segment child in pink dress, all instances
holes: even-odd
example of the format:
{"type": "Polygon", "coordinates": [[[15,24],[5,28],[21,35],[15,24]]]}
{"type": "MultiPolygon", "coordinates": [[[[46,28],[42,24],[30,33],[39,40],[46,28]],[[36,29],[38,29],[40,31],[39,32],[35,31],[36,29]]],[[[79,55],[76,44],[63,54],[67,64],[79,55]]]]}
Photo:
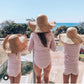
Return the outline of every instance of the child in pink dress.
{"type": "Polygon", "coordinates": [[[25,35],[17,34],[10,34],[12,35],[8,35],[5,39],[3,43],[3,48],[8,55],[8,66],[7,71],[10,79],[10,83],[19,83],[20,82],[21,74],[21,52],[25,50],[27,48],[28,42],[27,37],[25,35]]]}
{"type": "Polygon", "coordinates": [[[60,41],[63,43],[64,47],[64,69],[63,78],[64,84],[67,83],[68,84],[69,83],[69,79],[71,76],[71,83],[76,83],[77,81],[79,70],[79,59],[80,45],[83,41],[82,36],[83,35],[78,35],[77,33],[77,29],[73,27],[70,27],[70,29],[69,27],[66,33],[67,34],[60,34],[59,37],[60,41]]]}
{"type": "Polygon", "coordinates": [[[47,83],[49,82],[49,75],[51,68],[51,59],[50,55],[51,57],[50,53],[50,49],[54,51],[56,50],[56,44],[54,39],[54,35],[49,31],[56,26],[56,23],[55,22],[49,23],[47,19],[47,16],[45,15],[41,15],[37,17],[37,22],[30,22],[28,23],[29,27],[33,30],[31,31],[35,31],[31,34],[28,46],[28,50],[31,51],[33,48],[34,52],[34,68],[37,81],[37,83],[41,83],[41,73],[43,68],[44,74],[44,82],[47,83]]]}

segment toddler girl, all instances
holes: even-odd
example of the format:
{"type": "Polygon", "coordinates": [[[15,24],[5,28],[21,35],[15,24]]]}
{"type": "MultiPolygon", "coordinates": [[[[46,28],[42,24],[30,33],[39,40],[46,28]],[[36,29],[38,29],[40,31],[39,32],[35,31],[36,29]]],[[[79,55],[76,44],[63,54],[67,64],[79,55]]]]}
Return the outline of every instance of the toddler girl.
{"type": "Polygon", "coordinates": [[[25,50],[27,48],[28,42],[27,37],[25,35],[17,34],[10,34],[12,35],[8,35],[5,39],[3,43],[3,48],[7,54],[8,56],[8,66],[7,70],[9,77],[11,83],[19,83],[20,82],[21,74],[21,52],[25,50]]]}
{"type": "Polygon", "coordinates": [[[71,83],[76,83],[77,81],[79,70],[79,59],[80,45],[83,41],[82,38],[84,36],[77,34],[77,29],[73,27],[69,27],[71,28],[68,28],[66,34],[60,34],[59,37],[60,41],[63,43],[64,47],[64,68],[63,79],[64,83],[68,83],[67,84],[69,83],[69,79],[71,76],[71,83]]]}

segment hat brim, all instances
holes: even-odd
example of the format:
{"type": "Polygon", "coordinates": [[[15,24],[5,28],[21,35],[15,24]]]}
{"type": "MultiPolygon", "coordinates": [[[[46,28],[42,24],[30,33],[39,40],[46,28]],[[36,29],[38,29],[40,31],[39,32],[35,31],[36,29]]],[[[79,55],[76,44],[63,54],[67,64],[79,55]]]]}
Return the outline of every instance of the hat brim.
{"type": "Polygon", "coordinates": [[[76,44],[76,41],[78,45],[78,41],[80,45],[84,40],[84,35],[81,35],[77,34],[76,38],[72,39],[71,39],[68,37],[67,37],[66,33],[62,34],[59,34],[59,40],[64,43],[71,44],[76,44]],[[81,40],[81,41],[80,42],[80,40],[81,40]]]}
{"type": "MultiPolygon", "coordinates": [[[[21,35],[21,34],[11,34],[11,35],[9,35],[5,38],[5,40],[3,41],[3,48],[5,50],[6,53],[12,53],[12,50],[10,49],[9,38],[14,35],[18,36],[19,39],[20,41],[20,43],[17,44],[18,47],[16,50],[14,50],[14,53],[20,52],[23,51],[27,46],[28,45],[28,40],[27,37],[25,35],[21,35]],[[20,44],[22,44],[21,46],[20,44]],[[23,37],[25,37],[23,38],[23,37]],[[23,39],[23,40],[22,39],[23,39]],[[18,49],[18,50],[17,50],[18,49]]],[[[14,46],[14,45],[12,44],[14,46]]]]}
{"type": "Polygon", "coordinates": [[[35,32],[48,32],[56,26],[56,22],[48,22],[48,24],[37,24],[37,22],[35,21],[29,21],[28,24],[30,29],[35,32]]]}

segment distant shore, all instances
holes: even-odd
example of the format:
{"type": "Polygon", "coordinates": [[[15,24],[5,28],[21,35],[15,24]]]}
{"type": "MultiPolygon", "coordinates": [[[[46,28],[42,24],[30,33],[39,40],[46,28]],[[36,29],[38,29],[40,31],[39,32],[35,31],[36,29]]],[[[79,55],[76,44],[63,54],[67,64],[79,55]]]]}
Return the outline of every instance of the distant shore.
{"type": "MultiPolygon", "coordinates": [[[[57,27],[64,26],[71,27],[72,26],[76,26],[80,24],[81,23],[56,23],[56,27],[52,30],[54,31],[57,27]]],[[[27,23],[16,23],[19,24],[29,24],[27,23]]],[[[2,29],[1,26],[1,22],[0,25],[0,29],[2,29]]]]}

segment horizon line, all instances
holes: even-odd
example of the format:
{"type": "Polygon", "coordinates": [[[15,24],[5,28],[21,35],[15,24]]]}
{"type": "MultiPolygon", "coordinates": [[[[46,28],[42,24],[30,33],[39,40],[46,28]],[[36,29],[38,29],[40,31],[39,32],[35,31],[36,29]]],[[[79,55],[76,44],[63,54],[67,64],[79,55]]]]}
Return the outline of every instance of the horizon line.
{"type": "MultiPolygon", "coordinates": [[[[82,22],[55,22],[58,23],[84,23],[82,22]]],[[[26,24],[28,22],[13,22],[15,23],[22,24],[26,24]]],[[[1,24],[4,22],[0,23],[1,24]]]]}

